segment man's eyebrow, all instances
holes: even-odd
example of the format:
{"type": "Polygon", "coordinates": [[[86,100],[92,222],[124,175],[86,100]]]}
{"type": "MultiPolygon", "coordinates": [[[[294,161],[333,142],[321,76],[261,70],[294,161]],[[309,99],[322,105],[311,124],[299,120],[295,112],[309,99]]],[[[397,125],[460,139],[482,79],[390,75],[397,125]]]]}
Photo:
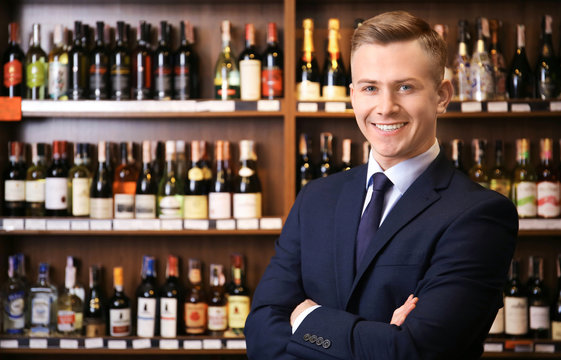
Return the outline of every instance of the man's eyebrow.
{"type": "MultiPolygon", "coordinates": [[[[408,78],[400,79],[390,82],[394,84],[399,84],[407,82],[418,82],[419,80],[415,78],[410,77],[408,78]]],[[[357,82],[357,84],[379,84],[380,82],[376,80],[370,79],[359,79],[357,82]]]]}

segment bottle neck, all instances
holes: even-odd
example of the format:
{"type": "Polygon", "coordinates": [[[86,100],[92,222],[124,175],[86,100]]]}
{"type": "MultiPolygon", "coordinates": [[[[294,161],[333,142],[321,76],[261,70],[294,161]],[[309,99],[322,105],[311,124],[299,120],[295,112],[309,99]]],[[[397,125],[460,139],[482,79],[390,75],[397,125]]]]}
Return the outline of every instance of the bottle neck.
{"type": "Polygon", "coordinates": [[[460,42],[459,45],[458,50],[458,54],[461,56],[467,56],[468,53],[467,48],[467,44],[464,42],[460,42]]]}
{"type": "Polygon", "coordinates": [[[313,30],[310,28],[305,28],[304,31],[303,53],[303,60],[306,62],[311,62],[312,60],[314,50],[313,39],[313,30]]]}

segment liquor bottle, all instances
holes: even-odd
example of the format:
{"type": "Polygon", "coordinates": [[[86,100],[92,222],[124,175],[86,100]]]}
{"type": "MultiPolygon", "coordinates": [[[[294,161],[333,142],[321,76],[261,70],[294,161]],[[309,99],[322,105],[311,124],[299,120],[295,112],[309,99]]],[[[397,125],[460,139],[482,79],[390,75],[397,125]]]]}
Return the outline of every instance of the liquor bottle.
{"type": "Polygon", "coordinates": [[[513,171],[512,190],[512,199],[517,207],[519,218],[529,218],[537,216],[537,192],[536,175],[534,170],[530,163],[530,144],[528,139],[516,139],[517,157],[517,165],[513,171]]]}
{"type": "Polygon", "coordinates": [[[509,337],[515,337],[517,338],[526,336],[528,333],[528,298],[526,294],[526,290],[520,281],[519,276],[519,260],[513,259],[510,266],[509,279],[505,289],[504,307],[505,315],[505,334],[509,337]]]}
{"type": "Polygon", "coordinates": [[[326,177],[334,172],[332,161],[332,140],[333,138],[331,133],[327,132],[320,133],[320,148],[321,158],[320,162],[318,166],[318,177],[326,177]]]}
{"type": "Polygon", "coordinates": [[[557,341],[561,340],[561,254],[558,254],[556,260],[557,287],[557,291],[555,295],[555,301],[552,306],[551,323],[551,334],[552,340],[557,341]]]}
{"type": "Polygon", "coordinates": [[[9,40],[7,48],[4,52],[2,61],[3,79],[1,88],[2,90],[2,96],[25,98],[25,84],[23,66],[25,60],[25,56],[19,44],[19,28],[17,23],[13,22],[8,25],[9,40]]]}
{"type": "Polygon", "coordinates": [[[228,322],[229,326],[236,334],[242,334],[245,326],[246,319],[250,310],[250,305],[249,290],[245,283],[245,263],[242,254],[232,254],[230,258],[231,260],[231,276],[232,282],[229,288],[228,295],[228,322]]]}
{"type": "Polygon", "coordinates": [[[85,302],[84,319],[85,337],[98,337],[106,335],[106,310],[105,297],[103,293],[102,288],[100,285],[101,277],[101,265],[92,265],[89,269],[89,291],[85,302]]]}
{"type": "MultiPolygon", "coordinates": [[[[447,43],[448,36],[449,30],[448,25],[440,24],[434,24],[433,28],[443,40],[447,43]]],[[[453,80],[453,72],[451,68],[449,66],[448,61],[445,66],[444,73],[444,79],[448,80],[452,82],[453,80]]]]}
{"type": "Polygon", "coordinates": [[[48,73],[47,66],[48,68],[47,56],[41,47],[40,40],[40,24],[33,24],[33,33],[29,48],[26,57],[26,76],[25,76],[27,88],[27,93],[26,98],[34,100],[41,100],[45,99],[48,73]]]}
{"type": "Polygon", "coordinates": [[[53,100],[68,100],[68,74],[69,70],[68,59],[68,53],[66,50],[66,46],[63,25],[57,24],[54,29],[53,36],[53,43],[54,45],[48,57],[48,97],[53,100]]]}
{"type": "Polygon", "coordinates": [[[114,294],[109,303],[109,335],[115,337],[130,336],[132,327],[131,322],[131,312],[130,301],[124,292],[123,283],[123,267],[116,267],[113,269],[114,287],[114,294]]]}
{"type": "Polygon", "coordinates": [[[559,216],[561,212],[560,203],[560,192],[559,173],[553,166],[553,142],[551,138],[540,139],[540,156],[541,162],[537,169],[537,216],[541,218],[555,218],[559,216]]]}
{"type": "Polygon", "coordinates": [[[179,219],[183,218],[183,188],[178,185],[179,181],[176,175],[176,161],[175,142],[170,140],[165,142],[166,162],[163,175],[158,186],[158,216],[162,219],[179,219]]]}
{"type": "Polygon", "coordinates": [[[180,45],[173,55],[174,61],[174,99],[182,100],[199,98],[199,59],[193,48],[194,38],[193,27],[189,21],[180,21],[180,45]]]}
{"type": "Polygon", "coordinates": [[[183,327],[180,323],[180,320],[184,318],[182,317],[180,302],[183,298],[183,294],[179,280],[179,275],[178,258],[169,254],[166,266],[166,281],[160,292],[160,335],[164,338],[174,338],[182,331],[183,327]]]}
{"type": "Polygon", "coordinates": [[[45,216],[45,183],[46,169],[45,162],[46,144],[42,143],[31,143],[32,162],[31,166],[27,169],[25,187],[26,216],[37,216],[35,217],[45,216]]]}
{"type": "Polygon", "coordinates": [[[187,177],[185,181],[184,214],[184,219],[203,219],[208,218],[208,202],[209,186],[208,175],[211,174],[206,154],[206,142],[194,140],[191,144],[191,165],[188,171],[187,177]]]}
{"type": "Polygon", "coordinates": [[[262,57],[263,61],[261,73],[261,86],[262,92],[261,96],[266,99],[282,98],[284,93],[283,76],[283,53],[278,41],[276,22],[269,22],[267,29],[267,47],[262,57]]]}
{"type": "Polygon", "coordinates": [[[25,164],[23,155],[24,147],[24,143],[17,141],[8,141],[9,158],[9,162],[4,174],[4,216],[25,216],[26,211],[25,194],[26,165],[25,164]]]}
{"type": "Polygon", "coordinates": [[[55,307],[57,302],[58,294],[56,287],[51,284],[49,280],[49,265],[46,263],[39,263],[39,270],[37,282],[30,287],[28,301],[29,309],[28,314],[27,327],[31,336],[48,336],[53,334],[56,316],[55,311],[55,307]]]}
{"type": "MultiPolygon", "coordinates": [[[[90,31],[90,26],[87,24],[82,24],[81,29],[81,42],[82,46],[86,53],[87,55],[91,49],[90,44],[90,38],[91,40],[90,31]]],[[[87,74],[89,68],[89,66],[86,71],[87,74]]]]}
{"type": "Polygon", "coordinates": [[[222,50],[216,63],[214,80],[215,94],[215,98],[223,100],[238,99],[240,96],[240,75],[234,53],[231,46],[231,39],[230,30],[231,24],[229,20],[223,20],[221,26],[222,50]]]}
{"type": "Polygon", "coordinates": [[[172,86],[173,88],[172,79],[172,57],[171,50],[169,46],[169,40],[168,25],[167,21],[161,21],[158,36],[158,46],[154,53],[154,68],[153,72],[154,82],[153,80],[154,88],[154,99],[159,100],[168,100],[172,99],[172,86]]]}
{"type": "Polygon", "coordinates": [[[467,173],[464,167],[463,162],[463,141],[460,139],[453,139],[451,142],[452,152],[451,157],[453,165],[456,169],[464,173],[467,173]]]}
{"type": "Polygon", "coordinates": [[[157,184],[159,184],[162,178],[165,168],[166,163],[165,160],[165,142],[162,141],[152,142],[152,166],[153,174],[157,184]]]}
{"type": "Polygon", "coordinates": [[[4,333],[9,334],[21,335],[24,333],[25,321],[27,291],[24,283],[18,275],[18,260],[16,256],[9,256],[8,261],[8,280],[4,285],[2,291],[3,325],[4,333]]]}
{"type": "Polygon", "coordinates": [[[67,335],[81,335],[83,324],[83,303],[81,299],[73,293],[76,281],[76,267],[67,265],[65,271],[65,288],[61,293],[57,301],[57,330],[60,334],[67,335]]]}
{"type": "Polygon", "coordinates": [[[483,139],[472,139],[472,151],[474,158],[474,165],[470,169],[468,174],[471,180],[486,188],[490,187],[489,181],[489,177],[485,165],[485,150],[487,146],[487,140],[483,139]]]}
{"type": "Polygon", "coordinates": [[[91,173],[86,165],[89,160],[89,144],[85,143],[76,143],[75,152],[74,166],[70,169],[68,177],[68,193],[67,197],[68,209],[69,216],[89,216],[90,212],[90,191],[92,179],[91,173]]]}
{"type": "Polygon", "coordinates": [[[144,100],[151,99],[152,77],[152,62],[153,60],[149,42],[150,34],[150,29],[147,23],[141,20],[137,32],[137,45],[132,54],[132,74],[131,95],[131,99],[140,100],[144,100]]]}
{"type": "Polygon", "coordinates": [[[549,15],[544,15],[542,22],[542,41],[536,66],[536,87],[537,97],[543,100],[553,99],[558,97],[560,90],[561,70],[557,59],[554,52],[552,41],[552,17],[549,15]]]}
{"type": "Polygon", "coordinates": [[[463,101],[471,100],[470,62],[470,58],[468,52],[468,44],[470,36],[469,33],[467,20],[460,20],[458,23],[458,51],[454,58],[453,67],[453,72],[454,100],[463,101]]]}
{"type": "Polygon", "coordinates": [[[176,140],[176,166],[177,172],[176,172],[178,180],[178,186],[184,188],[185,184],[185,179],[187,179],[188,170],[188,166],[186,156],[186,145],[185,141],[181,140],[176,140]]]}
{"type": "Polygon", "coordinates": [[[255,150],[255,144],[253,140],[241,140],[239,144],[240,150],[240,166],[233,183],[233,217],[237,219],[242,218],[260,218],[262,215],[262,201],[261,184],[257,172],[257,156],[255,150]]]}
{"type": "Polygon", "coordinates": [[[472,99],[478,101],[484,101],[494,99],[494,89],[493,66],[485,45],[484,37],[489,37],[489,24],[487,18],[479,17],[477,20],[477,39],[473,54],[471,58],[470,67],[470,79],[472,91],[472,99]]]}
{"type": "Polygon", "coordinates": [[[343,62],[339,44],[340,35],[339,34],[340,24],[339,19],[331,18],[328,23],[328,38],[325,61],[323,69],[322,86],[322,95],[325,100],[342,100],[346,99],[347,89],[346,71],[343,62]]]}
{"type": "Polygon", "coordinates": [[[117,218],[127,219],[134,218],[134,210],[135,212],[134,200],[136,192],[136,185],[139,175],[139,171],[135,163],[133,156],[133,142],[123,142],[120,144],[121,156],[121,163],[115,170],[113,185],[114,205],[114,217],[117,218]]]}
{"type": "Polygon", "coordinates": [[[495,85],[494,91],[495,95],[494,98],[498,100],[503,100],[507,98],[506,91],[506,86],[507,76],[505,60],[500,46],[499,37],[499,33],[502,27],[502,22],[492,18],[489,22],[489,26],[491,34],[491,41],[488,52],[490,57],[493,68],[494,85],[495,85]]]}
{"type": "Polygon", "coordinates": [[[96,24],[96,32],[95,45],[91,53],[90,68],[89,67],[90,87],[90,99],[99,100],[103,100],[108,99],[109,91],[109,55],[108,50],[105,44],[105,23],[99,20],[96,24]]]}
{"type": "Polygon", "coordinates": [[[369,162],[370,154],[370,144],[368,141],[364,141],[363,144],[363,164],[367,164],[369,162]]]}
{"type": "Polygon", "coordinates": [[[537,338],[544,339],[549,337],[550,323],[550,305],[547,292],[543,282],[543,258],[536,256],[530,256],[529,261],[528,295],[529,311],[529,326],[530,336],[533,338],[537,338]]]}
{"type": "Polygon", "coordinates": [[[534,83],[533,78],[526,54],[525,47],[525,26],[521,24],[517,24],[517,46],[510,69],[507,80],[507,86],[510,99],[517,99],[532,98],[534,91],[534,83]]]}
{"type": "Polygon", "coordinates": [[[92,180],[90,195],[90,217],[96,219],[109,219],[113,218],[113,175],[108,160],[109,145],[104,141],[100,141],[98,144],[98,167],[92,180]]]}
{"type": "Polygon", "coordinates": [[[126,100],[130,99],[131,89],[130,83],[131,79],[131,59],[129,50],[127,44],[127,39],[125,31],[125,23],[122,21],[118,21],[116,34],[115,45],[111,52],[110,59],[110,85],[111,99],[116,100],[126,100]]]}
{"type": "Polygon", "coordinates": [[[80,100],[87,99],[89,87],[88,83],[89,77],[89,60],[87,50],[83,45],[82,38],[86,33],[86,29],[84,29],[80,21],[75,21],[74,34],[73,43],[68,53],[69,61],[69,99],[74,100],[80,100]]]}
{"type": "Polygon", "coordinates": [[[342,144],[342,158],[341,171],[346,171],[351,169],[352,168],[351,159],[351,147],[352,143],[351,139],[343,139],[342,144]]]}
{"type": "Polygon", "coordinates": [[[142,168],[136,186],[136,193],[134,201],[135,205],[135,218],[151,219],[156,217],[156,204],[157,184],[153,176],[151,166],[151,143],[148,139],[142,142],[142,168]]]}
{"type": "Polygon", "coordinates": [[[299,156],[298,160],[297,181],[297,191],[299,191],[309,182],[314,178],[315,174],[315,168],[311,160],[311,147],[310,140],[307,134],[301,133],[299,139],[299,156]]]}
{"type": "Polygon", "coordinates": [[[30,283],[27,277],[26,276],[25,255],[22,253],[18,253],[14,256],[16,256],[18,261],[17,272],[18,276],[24,284],[26,289],[29,289],[30,283]]]}
{"type": "Polygon", "coordinates": [[[510,197],[511,193],[511,178],[510,176],[504,167],[503,156],[504,152],[502,140],[496,140],[495,149],[495,165],[490,172],[489,176],[490,182],[490,189],[498,192],[508,198],[510,197]]]}
{"type": "Polygon", "coordinates": [[[157,323],[156,319],[158,318],[157,310],[158,297],[156,279],[155,258],[150,256],[143,256],[142,272],[141,273],[142,280],[136,292],[137,302],[137,336],[142,337],[154,337],[157,333],[157,323]]]}
{"type": "Polygon", "coordinates": [[[67,216],[67,188],[68,166],[66,159],[67,154],[66,149],[67,145],[67,141],[54,141],[53,146],[52,163],[47,172],[45,186],[45,207],[47,216],[67,216]]]}
{"type": "Polygon", "coordinates": [[[261,96],[261,58],[256,49],[255,44],[255,29],[253,23],[245,24],[245,48],[239,58],[240,84],[240,96],[241,100],[259,100],[261,96]]]}
{"type": "Polygon", "coordinates": [[[318,62],[314,53],[313,36],[313,28],[314,24],[312,19],[307,18],[303,20],[304,37],[302,54],[299,60],[296,68],[297,98],[299,100],[318,100],[320,97],[320,74],[318,62]]]}
{"type": "Polygon", "coordinates": [[[185,317],[185,331],[187,335],[201,335],[206,332],[208,307],[204,291],[202,287],[202,271],[201,262],[196,259],[189,259],[188,264],[189,273],[188,271],[189,287],[185,299],[184,311],[185,317]]]}
{"type": "Polygon", "coordinates": [[[210,264],[210,295],[208,305],[208,329],[211,335],[221,336],[228,327],[228,311],[227,300],[224,289],[225,279],[223,271],[223,265],[219,264],[210,264]]]}
{"type": "MultiPolygon", "coordinates": [[[[86,300],[85,295],[86,297],[86,293],[84,285],[79,282],[75,280],[74,285],[75,286],[70,289],[71,294],[75,295],[81,300],[82,304],[84,304],[86,300]]],[[[67,261],[66,266],[75,268],[76,275],[78,278],[79,266],[79,262],[77,258],[73,256],[67,256],[67,261]]]]}
{"type": "Polygon", "coordinates": [[[230,167],[230,141],[218,140],[215,143],[215,149],[214,153],[215,157],[215,162],[212,182],[209,191],[208,199],[209,205],[209,219],[226,219],[232,217],[232,175],[230,167]]]}

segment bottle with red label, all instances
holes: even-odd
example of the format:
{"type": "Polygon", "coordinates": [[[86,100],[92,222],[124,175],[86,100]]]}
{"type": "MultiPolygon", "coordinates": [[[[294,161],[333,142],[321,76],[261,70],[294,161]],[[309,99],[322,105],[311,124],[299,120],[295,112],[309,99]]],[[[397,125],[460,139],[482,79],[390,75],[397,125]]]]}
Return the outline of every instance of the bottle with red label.
{"type": "Polygon", "coordinates": [[[184,308],[185,320],[185,332],[189,335],[200,335],[206,333],[207,319],[207,306],[205,293],[202,287],[202,271],[201,262],[197,259],[189,259],[188,267],[189,271],[188,274],[189,286],[185,300],[184,308]]]}
{"type": "Polygon", "coordinates": [[[283,95],[283,53],[278,43],[277,28],[276,23],[272,22],[268,24],[267,33],[267,47],[262,58],[262,74],[261,78],[262,97],[268,99],[281,98],[283,95]]]}
{"type": "Polygon", "coordinates": [[[561,211],[560,204],[560,188],[559,175],[557,171],[552,165],[553,162],[552,157],[553,142],[551,138],[544,138],[540,140],[540,156],[541,162],[537,169],[537,198],[538,202],[537,213],[538,217],[543,218],[555,218],[559,216],[561,211]]]}
{"type": "Polygon", "coordinates": [[[8,46],[4,53],[2,60],[2,67],[3,79],[1,89],[1,95],[11,97],[24,97],[25,92],[23,67],[25,56],[19,44],[18,24],[14,22],[10,23],[8,28],[9,36],[8,46]]]}

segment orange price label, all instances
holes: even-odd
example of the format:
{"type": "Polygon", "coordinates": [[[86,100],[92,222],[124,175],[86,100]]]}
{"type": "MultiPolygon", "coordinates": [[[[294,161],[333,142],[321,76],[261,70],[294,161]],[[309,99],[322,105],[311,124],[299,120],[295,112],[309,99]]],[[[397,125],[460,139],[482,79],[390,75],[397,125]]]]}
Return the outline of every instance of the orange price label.
{"type": "Polygon", "coordinates": [[[20,121],[22,117],[21,106],[21,97],[0,97],[0,121],[20,121]]]}

